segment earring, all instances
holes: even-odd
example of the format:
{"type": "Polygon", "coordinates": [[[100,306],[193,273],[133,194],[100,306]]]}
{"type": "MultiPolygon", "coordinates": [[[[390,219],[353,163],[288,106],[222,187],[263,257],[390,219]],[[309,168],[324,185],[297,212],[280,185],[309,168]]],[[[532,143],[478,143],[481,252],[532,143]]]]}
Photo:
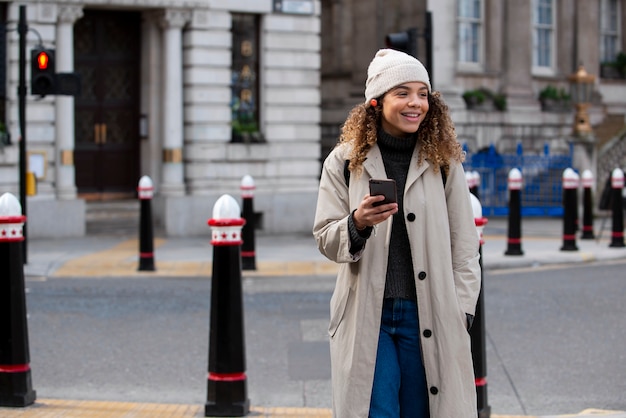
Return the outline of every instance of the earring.
{"type": "Polygon", "coordinates": [[[370,104],[372,107],[376,107],[378,104],[377,100],[376,99],[372,99],[370,100],[370,104]]]}

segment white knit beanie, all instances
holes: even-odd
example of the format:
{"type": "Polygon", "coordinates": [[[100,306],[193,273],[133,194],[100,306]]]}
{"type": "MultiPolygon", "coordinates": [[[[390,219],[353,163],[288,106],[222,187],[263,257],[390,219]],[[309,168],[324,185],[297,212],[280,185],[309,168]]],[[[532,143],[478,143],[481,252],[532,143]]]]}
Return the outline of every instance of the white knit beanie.
{"type": "Polygon", "coordinates": [[[366,104],[370,103],[371,99],[378,98],[394,87],[407,82],[423,82],[427,87],[430,93],[431,87],[428,73],[423,64],[414,57],[403,52],[391,49],[381,49],[376,54],[369,66],[365,92],[366,104]]]}

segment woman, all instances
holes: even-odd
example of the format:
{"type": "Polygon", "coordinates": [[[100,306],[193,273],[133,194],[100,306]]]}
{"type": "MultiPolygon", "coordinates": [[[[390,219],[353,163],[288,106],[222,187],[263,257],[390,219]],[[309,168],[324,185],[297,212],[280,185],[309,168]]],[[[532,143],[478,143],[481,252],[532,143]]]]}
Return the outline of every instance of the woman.
{"type": "Polygon", "coordinates": [[[477,416],[476,395],[468,329],[471,324],[480,288],[479,241],[474,223],[468,188],[462,166],[463,154],[446,106],[437,92],[432,93],[427,71],[417,59],[398,51],[383,48],[369,64],[365,93],[366,101],[353,109],[343,126],[339,144],[324,161],[313,232],[321,253],[341,265],[331,303],[329,331],[330,336],[333,392],[333,416],[340,418],[357,417],[406,417],[461,418],[477,416]],[[393,178],[397,187],[397,203],[375,204],[384,200],[384,196],[370,196],[368,183],[371,178],[393,178]]]}

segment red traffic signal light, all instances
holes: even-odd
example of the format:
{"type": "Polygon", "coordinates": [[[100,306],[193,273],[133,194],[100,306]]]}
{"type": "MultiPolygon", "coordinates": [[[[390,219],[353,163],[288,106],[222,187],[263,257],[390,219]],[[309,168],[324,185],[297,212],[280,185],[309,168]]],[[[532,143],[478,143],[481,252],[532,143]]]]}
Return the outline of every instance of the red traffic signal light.
{"type": "Polygon", "coordinates": [[[36,60],[39,70],[47,70],[50,61],[50,57],[47,51],[40,51],[37,55],[36,60]]]}
{"type": "Polygon", "coordinates": [[[31,50],[31,94],[36,95],[44,96],[56,93],[56,82],[55,59],[55,50],[51,49],[46,49],[41,46],[31,50]]]}

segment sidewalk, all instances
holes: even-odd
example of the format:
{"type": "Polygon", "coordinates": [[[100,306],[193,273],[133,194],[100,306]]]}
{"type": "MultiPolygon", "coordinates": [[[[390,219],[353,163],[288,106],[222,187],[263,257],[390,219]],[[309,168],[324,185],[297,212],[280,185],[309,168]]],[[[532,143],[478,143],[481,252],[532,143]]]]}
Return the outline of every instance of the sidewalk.
{"type": "MultiPolygon", "coordinates": [[[[138,241],[136,237],[108,237],[104,236],[49,240],[31,240],[28,244],[28,259],[24,270],[27,281],[55,277],[75,278],[102,277],[159,277],[210,276],[212,265],[212,249],[208,229],[205,237],[179,238],[155,238],[155,272],[138,272],[138,241]]],[[[626,248],[609,248],[611,232],[609,218],[599,240],[577,240],[578,251],[562,251],[562,221],[556,218],[524,219],[522,223],[522,255],[506,256],[508,221],[503,218],[490,219],[484,230],[483,265],[485,270],[537,268],[548,265],[626,260],[626,248]]],[[[0,417],[27,417],[32,418],[59,417],[199,417],[204,415],[204,405],[195,405],[89,401],[46,399],[45,394],[40,394],[34,406],[26,408],[0,408],[0,417]]],[[[256,271],[243,271],[244,278],[284,276],[334,276],[337,266],[325,259],[318,251],[310,234],[274,236],[258,234],[256,238],[256,271]]],[[[269,417],[330,417],[330,410],[313,408],[257,407],[252,405],[250,416],[269,417]]],[[[577,414],[558,417],[587,417],[626,418],[626,412],[588,409],[577,414]]],[[[495,418],[518,418],[518,416],[491,414],[495,418]]],[[[601,220],[597,220],[596,235],[600,233],[601,220]]]]}
{"type": "MultiPolygon", "coordinates": [[[[155,238],[154,243],[155,272],[137,272],[139,247],[138,237],[93,236],[48,240],[32,240],[27,243],[28,256],[24,271],[27,277],[62,277],[173,276],[211,276],[213,250],[207,227],[207,235],[200,237],[155,238]]],[[[489,219],[483,231],[483,266],[485,270],[535,267],[548,265],[626,259],[626,248],[609,248],[611,232],[610,219],[606,221],[604,229],[600,235],[601,219],[596,222],[595,233],[600,239],[584,240],[577,238],[578,251],[562,251],[562,221],[556,218],[529,218],[522,221],[522,255],[504,255],[507,248],[508,221],[504,218],[489,219]]],[[[243,277],[289,275],[334,275],[337,270],[337,265],[319,254],[311,234],[270,236],[259,234],[255,238],[257,270],[244,270],[243,277]]]]}

